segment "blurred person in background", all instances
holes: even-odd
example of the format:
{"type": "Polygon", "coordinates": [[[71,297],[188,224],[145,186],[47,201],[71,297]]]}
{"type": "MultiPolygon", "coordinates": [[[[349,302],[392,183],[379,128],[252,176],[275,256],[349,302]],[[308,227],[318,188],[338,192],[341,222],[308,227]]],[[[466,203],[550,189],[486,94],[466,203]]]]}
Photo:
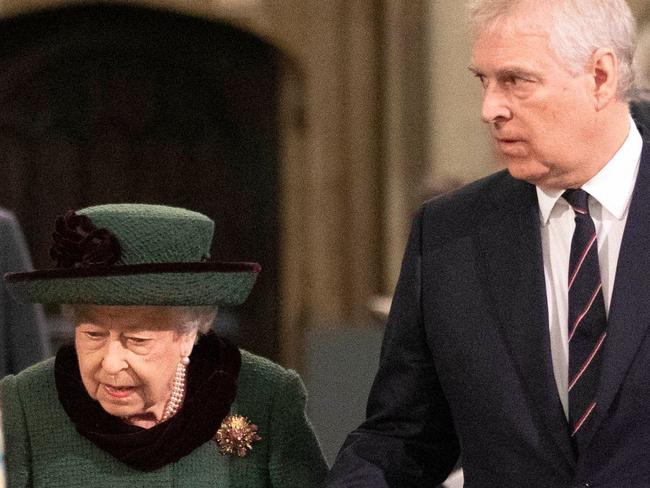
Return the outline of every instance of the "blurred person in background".
{"type": "Polygon", "coordinates": [[[0,403],[0,488],[5,488],[6,484],[5,477],[5,458],[4,443],[4,439],[2,423],[1,402],[0,403]]]}
{"type": "MultiPolygon", "coordinates": [[[[40,305],[18,303],[8,293],[3,283],[2,293],[0,297],[0,379],[7,374],[14,374],[50,355],[49,339],[43,312],[40,305]]],[[[0,275],[7,273],[31,268],[31,261],[26,243],[17,219],[11,212],[0,208],[0,275]]]]}

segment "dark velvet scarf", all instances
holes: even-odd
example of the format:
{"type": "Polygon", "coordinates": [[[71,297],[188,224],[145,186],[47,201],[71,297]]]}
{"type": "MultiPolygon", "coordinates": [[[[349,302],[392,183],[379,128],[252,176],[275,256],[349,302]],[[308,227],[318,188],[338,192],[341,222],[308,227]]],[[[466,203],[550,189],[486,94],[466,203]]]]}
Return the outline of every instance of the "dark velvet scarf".
{"type": "Polygon", "coordinates": [[[238,348],[228,341],[213,334],[208,334],[200,339],[193,349],[187,375],[186,394],[182,408],[172,418],[149,429],[145,429],[125,423],[122,419],[108,414],[97,401],[90,398],[81,380],[76,352],[73,346],[63,346],[57,354],[55,362],[55,380],[60,402],[80,434],[119,460],[137,470],[148,471],[158,469],[181,458],[212,438],[228,413],[236,394],[237,380],[241,364],[241,357],[238,348]]]}

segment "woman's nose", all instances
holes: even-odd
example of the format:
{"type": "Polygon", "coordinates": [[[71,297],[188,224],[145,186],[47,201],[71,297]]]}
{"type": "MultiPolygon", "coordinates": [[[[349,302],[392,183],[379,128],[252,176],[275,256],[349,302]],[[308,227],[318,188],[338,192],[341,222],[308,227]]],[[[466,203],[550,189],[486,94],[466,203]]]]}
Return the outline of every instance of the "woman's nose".
{"type": "Polygon", "coordinates": [[[127,350],[119,340],[111,340],[106,347],[104,356],[102,362],[102,367],[107,374],[116,374],[128,368],[128,364],[126,360],[126,354],[127,350]]]}

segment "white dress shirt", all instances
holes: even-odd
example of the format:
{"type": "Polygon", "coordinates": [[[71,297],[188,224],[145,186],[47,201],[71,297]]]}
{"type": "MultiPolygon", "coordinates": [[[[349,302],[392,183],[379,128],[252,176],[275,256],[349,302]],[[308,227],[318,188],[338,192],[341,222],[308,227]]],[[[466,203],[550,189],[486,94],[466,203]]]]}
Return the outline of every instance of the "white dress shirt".
{"type": "MultiPolygon", "coordinates": [[[[554,375],[564,412],[568,416],[568,271],[572,236],[575,226],[573,211],[561,196],[565,190],[546,191],[536,187],[540,213],[544,268],[548,307],[551,350],[554,375]]],[[[610,305],[620,247],[639,166],[642,147],[642,137],[630,118],[630,131],[624,144],[605,167],[581,187],[590,195],[589,208],[597,233],[598,251],[605,307],[608,314],[610,305]]]]}

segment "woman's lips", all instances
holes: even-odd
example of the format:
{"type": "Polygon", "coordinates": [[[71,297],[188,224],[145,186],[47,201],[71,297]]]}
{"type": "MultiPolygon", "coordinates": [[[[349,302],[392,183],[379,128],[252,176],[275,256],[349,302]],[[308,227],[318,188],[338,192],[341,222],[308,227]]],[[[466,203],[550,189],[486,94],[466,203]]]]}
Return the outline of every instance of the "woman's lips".
{"type": "Polygon", "coordinates": [[[128,397],[136,388],[132,386],[115,386],[107,384],[102,384],[104,389],[110,396],[115,398],[122,399],[128,397]]]}

